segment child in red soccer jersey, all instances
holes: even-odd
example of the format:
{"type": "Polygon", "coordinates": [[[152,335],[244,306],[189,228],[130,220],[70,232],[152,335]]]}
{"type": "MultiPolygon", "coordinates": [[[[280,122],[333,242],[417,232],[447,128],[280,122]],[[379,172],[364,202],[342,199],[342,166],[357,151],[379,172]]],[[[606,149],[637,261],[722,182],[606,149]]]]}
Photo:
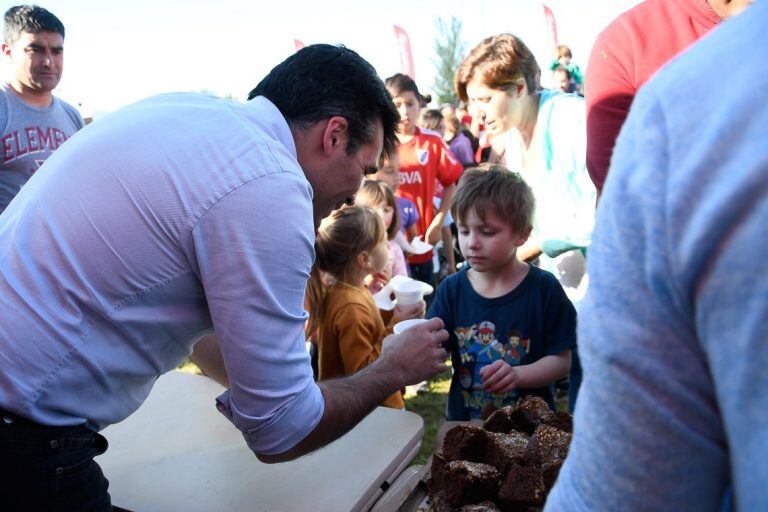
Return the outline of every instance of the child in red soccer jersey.
{"type": "MultiPolygon", "coordinates": [[[[414,81],[406,75],[396,74],[386,79],[385,84],[401,117],[398,136],[400,143],[398,154],[400,161],[400,183],[398,195],[411,200],[416,204],[420,217],[417,227],[418,234],[424,236],[424,240],[433,245],[440,241],[443,221],[445,217],[458,179],[463,169],[461,163],[454,157],[438,134],[426,133],[419,129],[417,125],[422,98],[414,81]],[[436,180],[444,187],[440,209],[435,210],[433,203],[436,180]]],[[[412,277],[434,286],[432,251],[425,254],[409,256],[408,262],[412,277]]]]}

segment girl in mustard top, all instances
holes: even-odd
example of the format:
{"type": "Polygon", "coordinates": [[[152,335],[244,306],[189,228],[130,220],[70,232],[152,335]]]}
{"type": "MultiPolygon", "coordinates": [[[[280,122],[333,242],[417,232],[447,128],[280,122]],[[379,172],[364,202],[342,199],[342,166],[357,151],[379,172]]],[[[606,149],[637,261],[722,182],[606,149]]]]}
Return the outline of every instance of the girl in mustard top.
{"type": "MultiPolygon", "coordinates": [[[[386,326],[371,294],[363,283],[369,274],[382,271],[388,262],[389,252],[384,224],[376,212],[365,206],[353,206],[337,210],[321,222],[315,241],[316,259],[307,288],[307,304],[310,315],[308,333],[315,333],[318,351],[318,381],[352,374],[370,364],[380,355],[384,337],[392,332],[392,326],[401,320],[424,317],[425,302],[410,306],[398,306],[386,326]],[[319,272],[327,273],[325,283],[319,272]]],[[[405,404],[401,393],[397,392],[386,399],[382,405],[402,409],[405,404]]]]}

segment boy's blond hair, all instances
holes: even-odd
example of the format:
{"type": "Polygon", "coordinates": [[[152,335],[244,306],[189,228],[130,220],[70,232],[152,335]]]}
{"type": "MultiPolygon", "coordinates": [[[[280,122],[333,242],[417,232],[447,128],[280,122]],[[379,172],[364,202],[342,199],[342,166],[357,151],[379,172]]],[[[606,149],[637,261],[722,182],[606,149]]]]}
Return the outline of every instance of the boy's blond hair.
{"type": "Polygon", "coordinates": [[[492,164],[469,169],[463,174],[452,200],[450,211],[457,223],[467,218],[468,214],[473,210],[483,221],[489,210],[494,211],[496,216],[509,224],[515,234],[524,234],[530,231],[532,227],[535,205],[535,201],[531,188],[518,173],[512,172],[500,165],[492,164]]]}

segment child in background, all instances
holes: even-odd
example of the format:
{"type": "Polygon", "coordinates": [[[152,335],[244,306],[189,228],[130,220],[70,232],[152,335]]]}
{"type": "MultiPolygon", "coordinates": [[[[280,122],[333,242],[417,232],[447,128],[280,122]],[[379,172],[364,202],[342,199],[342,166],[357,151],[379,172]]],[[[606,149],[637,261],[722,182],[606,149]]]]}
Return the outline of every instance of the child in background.
{"type": "Polygon", "coordinates": [[[400,183],[399,160],[397,153],[394,153],[388,157],[385,157],[383,162],[376,172],[367,176],[367,179],[382,181],[388,185],[395,197],[398,210],[398,215],[401,232],[405,234],[408,240],[412,239],[418,235],[416,226],[419,219],[419,214],[414,202],[409,199],[397,195],[400,183]]]}
{"type": "Polygon", "coordinates": [[[550,65],[550,70],[554,72],[560,66],[569,72],[573,87],[572,91],[567,91],[581,93],[583,89],[583,75],[578,65],[572,62],[572,53],[569,47],[565,45],[559,45],[555,51],[555,55],[553,60],[550,65]]]}
{"type": "Polygon", "coordinates": [[[437,109],[427,109],[425,108],[420,111],[418,126],[424,130],[433,132],[438,134],[442,137],[444,137],[445,129],[446,128],[443,115],[441,111],[437,109]]]}
{"type": "MultiPolygon", "coordinates": [[[[388,257],[388,247],[384,225],[378,215],[367,207],[356,205],[335,211],[322,221],[318,229],[315,243],[316,259],[307,288],[307,303],[310,316],[307,332],[316,334],[318,353],[319,381],[352,374],[368,365],[380,356],[384,337],[392,332],[392,325],[406,319],[423,317],[425,305],[423,301],[411,306],[396,306],[390,324],[386,327],[371,295],[364,285],[365,277],[371,273],[380,272],[386,264],[388,257]],[[319,271],[325,272],[333,278],[333,284],[324,284],[319,271]]],[[[396,392],[385,400],[383,406],[404,409],[402,393],[396,392]]]]}
{"type": "MultiPolygon", "coordinates": [[[[434,282],[439,284],[441,274],[443,270],[440,264],[442,256],[445,262],[445,274],[449,275],[454,273],[456,269],[455,257],[453,251],[454,242],[451,227],[453,220],[450,213],[447,211],[442,227],[441,243],[436,244],[433,253],[433,272],[436,276],[434,282]]],[[[436,133],[444,138],[446,129],[446,126],[442,112],[436,109],[423,109],[420,114],[419,123],[419,127],[423,129],[425,133],[429,131],[436,133]]],[[[438,181],[435,185],[435,195],[433,199],[435,209],[439,211],[443,196],[443,187],[438,181]]],[[[456,156],[449,146],[449,150],[454,157],[456,156]]]]}
{"type": "Polygon", "coordinates": [[[444,120],[445,132],[443,136],[451,151],[465,168],[472,167],[476,165],[475,159],[476,143],[471,134],[458,120],[455,114],[449,111],[444,114],[444,120]]]}
{"type": "Polygon", "coordinates": [[[534,198],[530,188],[519,175],[499,166],[491,166],[490,170],[473,169],[466,171],[459,184],[450,209],[457,223],[461,250],[471,268],[465,267],[441,283],[427,317],[441,317],[450,336],[445,348],[451,353],[453,373],[446,413],[446,420],[466,420],[477,418],[488,404],[498,407],[514,404],[519,397],[530,394],[539,396],[555,408],[549,385],[567,376],[570,366],[570,349],[575,346],[576,311],[553,274],[527,264],[518,258],[516,251],[527,239],[532,229],[534,198]]]}
{"type": "Polygon", "coordinates": [[[565,67],[559,66],[553,70],[553,75],[554,89],[566,93],[571,93],[575,91],[575,84],[569,71],[565,67]]]}
{"type": "Polygon", "coordinates": [[[394,195],[385,182],[376,180],[364,180],[356,196],[356,203],[370,208],[380,215],[386,230],[389,253],[388,262],[382,272],[372,274],[371,282],[367,285],[370,292],[375,293],[381,290],[389,281],[393,277],[397,275],[408,276],[407,268],[403,251],[399,244],[394,241],[399,229],[398,211],[394,195]]]}
{"type": "MultiPolygon", "coordinates": [[[[417,125],[422,98],[414,81],[406,75],[397,74],[386,79],[385,84],[401,117],[398,136],[400,144],[398,150],[400,165],[400,184],[397,195],[410,199],[416,204],[420,217],[417,227],[418,234],[423,235],[425,242],[434,245],[441,239],[443,222],[458,179],[463,169],[461,165],[451,153],[439,135],[422,132],[417,125]],[[443,184],[443,201],[439,210],[435,211],[433,204],[436,180],[443,184]]],[[[423,254],[410,256],[408,260],[411,276],[416,279],[434,285],[432,251],[423,254]]]]}

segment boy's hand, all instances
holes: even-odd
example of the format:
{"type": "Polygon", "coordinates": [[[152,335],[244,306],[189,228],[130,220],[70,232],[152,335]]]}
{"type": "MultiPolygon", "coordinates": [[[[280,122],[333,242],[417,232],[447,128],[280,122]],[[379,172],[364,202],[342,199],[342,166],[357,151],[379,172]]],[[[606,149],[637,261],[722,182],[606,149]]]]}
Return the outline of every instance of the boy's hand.
{"type": "Polygon", "coordinates": [[[412,305],[403,305],[397,304],[393,313],[393,323],[395,323],[410,319],[423,318],[425,314],[426,304],[424,300],[422,300],[412,305]]]}
{"type": "Polygon", "coordinates": [[[519,373],[515,367],[511,366],[503,360],[498,360],[480,369],[480,374],[483,380],[483,387],[486,392],[497,394],[505,394],[510,392],[515,389],[519,383],[519,373]]]}

